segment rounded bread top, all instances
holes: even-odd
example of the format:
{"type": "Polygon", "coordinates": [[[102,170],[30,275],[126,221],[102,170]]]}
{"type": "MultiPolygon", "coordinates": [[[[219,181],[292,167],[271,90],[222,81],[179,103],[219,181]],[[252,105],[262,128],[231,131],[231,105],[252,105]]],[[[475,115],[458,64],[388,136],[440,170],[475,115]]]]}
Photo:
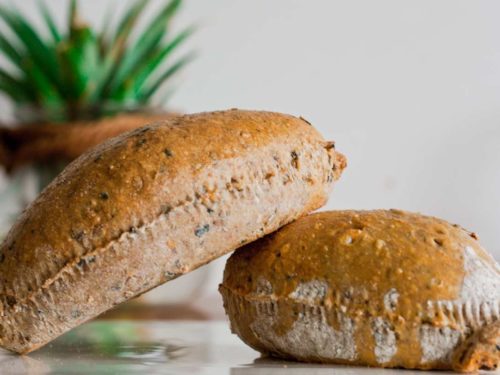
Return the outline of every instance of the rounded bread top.
{"type": "Polygon", "coordinates": [[[372,211],[336,211],[316,213],[297,220],[274,233],[239,249],[228,260],[222,285],[237,294],[256,299],[277,299],[313,305],[335,306],[351,315],[370,316],[388,315],[424,319],[435,303],[471,303],[478,305],[484,302],[493,302],[500,305],[500,269],[491,256],[484,251],[474,234],[440,219],[397,210],[376,210],[372,211]]]}

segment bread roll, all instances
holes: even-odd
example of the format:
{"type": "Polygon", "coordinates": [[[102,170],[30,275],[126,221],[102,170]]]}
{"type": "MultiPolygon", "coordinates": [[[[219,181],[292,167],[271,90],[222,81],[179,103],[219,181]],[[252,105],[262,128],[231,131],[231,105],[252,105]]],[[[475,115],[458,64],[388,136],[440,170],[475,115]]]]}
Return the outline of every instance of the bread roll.
{"type": "Polygon", "coordinates": [[[0,346],[19,353],[30,352],[79,324],[122,302],[200,266],[242,245],[266,234],[324,204],[334,180],[338,178],[345,165],[344,158],[305,120],[282,114],[233,110],[178,117],[139,129],[113,139],[85,154],[70,165],[21,216],[0,248],[0,346]]]}
{"type": "Polygon", "coordinates": [[[344,211],[319,213],[304,217],[265,237],[238,250],[228,260],[220,289],[233,332],[254,349],[273,356],[304,361],[422,369],[453,369],[461,371],[473,371],[482,367],[492,369],[496,367],[500,358],[500,269],[493,259],[480,247],[475,235],[439,219],[395,210],[381,211],[344,211]]]}

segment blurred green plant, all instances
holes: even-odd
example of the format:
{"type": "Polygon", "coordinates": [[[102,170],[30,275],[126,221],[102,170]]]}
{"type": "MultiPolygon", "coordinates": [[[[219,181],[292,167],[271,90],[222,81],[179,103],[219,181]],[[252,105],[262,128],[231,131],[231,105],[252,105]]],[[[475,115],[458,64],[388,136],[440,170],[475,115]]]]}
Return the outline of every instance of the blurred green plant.
{"type": "MultiPolygon", "coordinates": [[[[43,0],[39,0],[38,5],[44,24],[46,37],[23,15],[13,7],[0,6],[0,19],[4,25],[0,32],[0,49],[7,61],[0,69],[0,91],[13,101],[16,111],[16,115],[20,121],[34,120],[48,122],[63,122],[84,119],[93,119],[119,112],[142,110],[153,105],[153,101],[163,92],[164,84],[192,59],[193,53],[188,53],[173,60],[172,55],[194,31],[189,27],[171,36],[170,25],[183,0],[171,0],[165,3],[145,25],[138,29],[138,22],[147,5],[148,0],[135,0],[115,22],[111,22],[110,17],[104,17],[104,27],[99,32],[93,29],[79,18],[77,0],[70,1],[67,30],[60,30],[43,0]]],[[[163,95],[156,104],[163,105],[168,95],[163,95]]]]}

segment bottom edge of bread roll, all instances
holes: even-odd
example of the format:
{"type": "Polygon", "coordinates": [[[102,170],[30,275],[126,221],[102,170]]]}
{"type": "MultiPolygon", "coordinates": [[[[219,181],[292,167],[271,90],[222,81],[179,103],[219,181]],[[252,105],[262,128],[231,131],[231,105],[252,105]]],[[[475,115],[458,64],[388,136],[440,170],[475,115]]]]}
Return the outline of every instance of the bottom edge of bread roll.
{"type": "Polygon", "coordinates": [[[231,331],[248,345],[265,356],[287,360],[302,362],[392,368],[449,370],[454,369],[451,359],[430,361],[423,363],[417,357],[412,361],[406,359],[402,363],[388,360],[394,353],[394,348],[390,345],[392,341],[390,334],[385,336],[383,332],[388,333],[383,321],[369,321],[358,323],[356,328],[346,314],[339,312],[334,312],[323,306],[313,306],[282,301],[267,301],[260,299],[250,299],[240,296],[221,285],[219,289],[223,297],[225,310],[230,318],[231,331]],[[378,356],[374,354],[371,358],[359,358],[354,330],[359,331],[372,332],[376,326],[380,331],[380,339],[386,341],[386,349],[378,351],[378,356]],[[280,327],[287,326],[287,321],[294,324],[292,329],[280,331],[280,327]],[[335,324],[327,323],[334,320],[335,324]]]}
{"type": "Polygon", "coordinates": [[[315,363],[426,370],[451,370],[467,373],[474,372],[480,369],[494,370],[498,367],[499,354],[500,320],[475,329],[475,334],[469,337],[463,332],[465,337],[459,345],[455,347],[457,338],[453,331],[426,324],[409,328],[405,335],[416,336],[428,331],[433,337],[436,352],[450,351],[448,356],[424,362],[416,355],[413,360],[406,358],[401,361],[390,361],[391,356],[395,354],[395,348],[390,346],[396,342],[391,337],[388,326],[381,320],[368,320],[356,326],[356,330],[368,332],[378,331],[380,341],[385,341],[386,349],[375,352],[372,358],[358,358],[353,325],[346,315],[340,312],[332,313],[328,308],[280,301],[265,301],[258,299],[253,300],[236,294],[221,285],[219,290],[223,297],[225,310],[229,316],[239,318],[230,318],[231,332],[239,336],[241,340],[264,356],[292,361],[315,363]],[[293,328],[288,331],[279,332],[279,328],[286,324],[286,317],[277,314],[278,310],[292,312],[288,318],[294,321],[293,328]],[[336,321],[335,329],[329,324],[332,320],[336,321]]]}

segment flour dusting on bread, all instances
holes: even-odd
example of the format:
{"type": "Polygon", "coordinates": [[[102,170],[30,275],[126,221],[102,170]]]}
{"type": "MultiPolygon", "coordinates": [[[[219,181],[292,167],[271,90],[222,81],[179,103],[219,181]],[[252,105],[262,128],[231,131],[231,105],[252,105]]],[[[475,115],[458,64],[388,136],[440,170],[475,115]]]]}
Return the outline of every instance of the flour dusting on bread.
{"type": "Polygon", "coordinates": [[[303,217],[272,234],[240,249],[228,259],[221,288],[227,312],[236,333],[255,349],[281,357],[307,361],[418,369],[453,369],[473,371],[481,367],[493,369],[500,362],[500,274],[497,264],[480,246],[475,236],[440,219],[397,210],[377,210],[373,211],[340,211],[322,212],[303,217]],[[264,277],[273,289],[273,296],[255,299],[252,293],[252,286],[246,280],[264,277]]]}

